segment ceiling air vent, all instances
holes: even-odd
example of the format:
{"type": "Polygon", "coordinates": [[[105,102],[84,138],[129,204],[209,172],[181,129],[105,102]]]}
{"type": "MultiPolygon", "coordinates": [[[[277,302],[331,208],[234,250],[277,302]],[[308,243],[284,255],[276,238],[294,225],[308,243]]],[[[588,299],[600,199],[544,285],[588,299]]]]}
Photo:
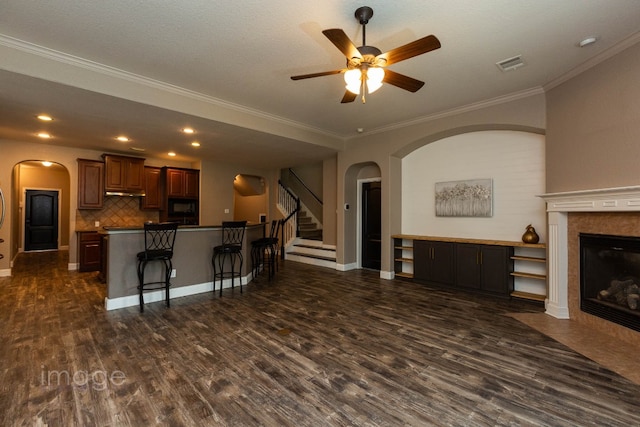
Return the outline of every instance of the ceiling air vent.
{"type": "Polygon", "coordinates": [[[521,55],[517,55],[517,56],[500,61],[495,64],[504,72],[516,69],[520,67],[525,65],[521,55]]]}

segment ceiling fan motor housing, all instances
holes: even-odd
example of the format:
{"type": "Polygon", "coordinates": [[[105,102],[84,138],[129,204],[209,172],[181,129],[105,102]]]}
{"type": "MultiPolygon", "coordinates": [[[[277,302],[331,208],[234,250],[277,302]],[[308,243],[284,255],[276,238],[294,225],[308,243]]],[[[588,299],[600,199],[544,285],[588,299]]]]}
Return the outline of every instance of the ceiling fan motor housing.
{"type": "Polygon", "coordinates": [[[363,6],[358,8],[355,12],[355,17],[359,20],[360,24],[364,25],[368,23],[369,19],[373,16],[373,9],[367,6],[363,6]]]}

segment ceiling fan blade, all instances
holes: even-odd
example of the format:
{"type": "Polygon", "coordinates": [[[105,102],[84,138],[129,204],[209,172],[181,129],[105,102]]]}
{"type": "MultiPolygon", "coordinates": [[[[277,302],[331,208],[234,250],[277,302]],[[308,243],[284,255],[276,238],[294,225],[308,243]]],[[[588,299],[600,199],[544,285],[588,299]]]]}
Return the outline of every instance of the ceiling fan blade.
{"type": "Polygon", "coordinates": [[[423,54],[441,47],[439,40],[433,35],[429,35],[415,41],[381,54],[375,58],[387,60],[385,66],[398,62],[423,54]]]}
{"type": "Polygon", "coordinates": [[[347,90],[344,95],[341,101],[341,103],[349,103],[354,101],[358,95],[351,92],[347,90]]]}
{"type": "Polygon", "coordinates": [[[346,70],[342,69],[340,70],[336,70],[323,72],[307,74],[303,75],[291,76],[292,81],[293,80],[298,80],[317,77],[325,76],[343,73],[346,70]]]}
{"type": "Polygon", "coordinates": [[[408,91],[413,92],[417,92],[425,83],[421,81],[415,79],[402,74],[397,73],[388,69],[385,69],[385,74],[383,80],[383,82],[387,83],[408,91]]]}
{"type": "Polygon", "coordinates": [[[342,29],[328,29],[322,31],[325,36],[345,55],[347,59],[356,58],[363,58],[357,48],[345,33],[342,29]]]}

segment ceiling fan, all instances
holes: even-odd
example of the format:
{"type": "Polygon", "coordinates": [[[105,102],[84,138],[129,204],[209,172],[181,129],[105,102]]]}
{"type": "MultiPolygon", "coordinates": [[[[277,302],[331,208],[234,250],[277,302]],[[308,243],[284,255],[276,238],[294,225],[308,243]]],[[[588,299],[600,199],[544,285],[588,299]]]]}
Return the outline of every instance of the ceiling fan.
{"type": "Polygon", "coordinates": [[[411,92],[416,92],[423,86],[424,82],[384,68],[389,65],[423,54],[441,47],[440,42],[434,35],[430,35],[384,53],[375,47],[366,45],[366,25],[373,15],[373,9],[367,6],[357,8],[355,15],[362,27],[362,46],[356,47],[342,29],[328,29],[321,32],[347,57],[347,67],[343,69],[302,75],[292,76],[291,80],[299,80],[343,73],[347,89],[340,103],[352,103],[361,92],[362,94],[362,102],[365,103],[365,92],[370,94],[381,87],[384,82],[411,92]]]}

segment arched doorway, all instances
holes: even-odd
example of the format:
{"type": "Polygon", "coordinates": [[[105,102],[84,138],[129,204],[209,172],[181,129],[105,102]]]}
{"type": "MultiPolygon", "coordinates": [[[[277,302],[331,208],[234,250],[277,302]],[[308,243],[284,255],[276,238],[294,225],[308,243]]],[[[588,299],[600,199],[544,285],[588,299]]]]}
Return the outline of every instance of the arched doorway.
{"type": "Polygon", "coordinates": [[[36,160],[28,160],[16,164],[13,169],[12,200],[12,223],[18,225],[12,229],[12,239],[15,243],[16,253],[22,251],[49,250],[68,249],[69,245],[70,213],[70,174],[65,167],[55,162],[36,160]]]}

